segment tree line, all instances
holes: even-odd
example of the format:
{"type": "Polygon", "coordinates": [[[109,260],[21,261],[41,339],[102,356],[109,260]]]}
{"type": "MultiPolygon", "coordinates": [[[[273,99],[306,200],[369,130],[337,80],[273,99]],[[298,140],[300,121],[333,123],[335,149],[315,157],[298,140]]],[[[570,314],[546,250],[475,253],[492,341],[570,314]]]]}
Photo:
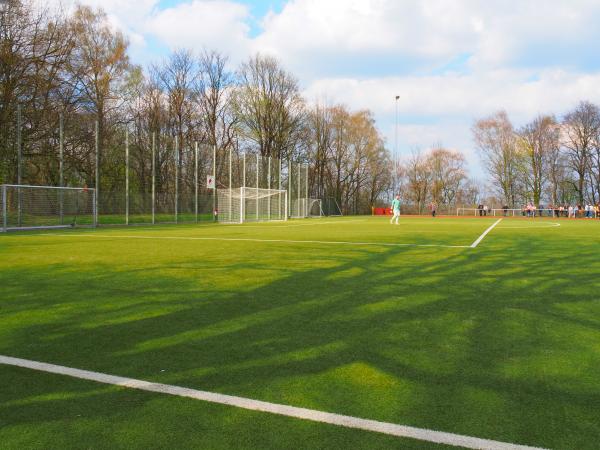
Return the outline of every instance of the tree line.
{"type": "Polygon", "coordinates": [[[497,203],[517,207],[530,203],[547,206],[596,204],[600,203],[600,108],[591,102],[582,101],[559,120],[552,114],[538,116],[520,128],[514,128],[505,110],[476,121],[473,127],[473,135],[485,168],[490,177],[491,186],[497,203]]]}
{"type": "Polygon", "coordinates": [[[8,0],[0,13],[0,183],[15,183],[20,172],[22,184],[59,185],[59,147],[62,143],[65,186],[94,186],[96,165],[98,161],[100,191],[105,197],[122,192],[125,187],[124,143],[127,137],[130,151],[130,189],[146,193],[150,191],[153,147],[155,151],[156,189],[160,192],[172,192],[176,172],[183,189],[192,190],[195,144],[201,145],[200,172],[211,173],[213,147],[217,154],[217,179],[224,178],[230,150],[236,159],[244,152],[282,160],[285,168],[289,161],[309,163],[309,195],[317,198],[334,197],[346,213],[365,212],[391,188],[390,156],[370,111],[353,111],[342,105],[309,104],[301,95],[298,80],[273,57],[256,53],[233,69],[226,54],[217,51],[180,49],[172,52],[162,61],[142,67],[130,61],[126,36],[111,27],[103,10],[77,5],[72,12],[42,7],[30,1],[8,0]]]}

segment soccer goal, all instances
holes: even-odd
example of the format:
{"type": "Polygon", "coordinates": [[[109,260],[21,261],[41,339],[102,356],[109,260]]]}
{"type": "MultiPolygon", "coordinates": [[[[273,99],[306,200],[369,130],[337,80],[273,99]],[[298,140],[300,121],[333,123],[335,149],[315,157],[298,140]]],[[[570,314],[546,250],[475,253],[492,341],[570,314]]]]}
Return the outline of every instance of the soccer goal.
{"type": "Polygon", "coordinates": [[[284,190],[255,188],[249,187],[239,187],[241,188],[223,189],[217,189],[217,217],[219,222],[226,223],[242,223],[250,221],[278,221],[287,220],[288,209],[287,200],[287,192],[284,190]]]}
{"type": "Polygon", "coordinates": [[[95,189],[42,186],[18,185],[0,185],[1,195],[0,222],[2,231],[81,226],[95,226],[97,223],[95,189]]]}

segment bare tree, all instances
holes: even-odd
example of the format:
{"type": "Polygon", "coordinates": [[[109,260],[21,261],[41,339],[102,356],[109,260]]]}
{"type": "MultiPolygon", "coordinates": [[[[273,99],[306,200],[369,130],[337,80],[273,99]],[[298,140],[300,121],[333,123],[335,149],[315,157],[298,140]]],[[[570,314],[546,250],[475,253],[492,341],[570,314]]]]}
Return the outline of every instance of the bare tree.
{"type": "Polygon", "coordinates": [[[577,178],[573,184],[578,196],[578,200],[582,205],[585,200],[586,177],[590,169],[591,161],[591,157],[597,145],[600,128],[600,111],[597,106],[589,102],[583,101],[576,108],[565,116],[563,122],[563,129],[562,144],[565,150],[567,163],[571,170],[575,173],[577,178]]]}
{"type": "Polygon", "coordinates": [[[277,158],[287,158],[291,156],[298,141],[304,114],[304,103],[300,95],[297,81],[295,77],[283,69],[275,58],[258,54],[241,65],[239,71],[239,85],[235,99],[235,111],[239,120],[241,131],[244,137],[254,144],[259,153],[264,156],[271,156],[277,158]]]}
{"type": "Polygon", "coordinates": [[[477,121],[472,129],[475,142],[480,152],[481,158],[485,168],[489,173],[494,185],[498,189],[506,203],[513,206],[517,203],[518,153],[514,130],[506,112],[501,111],[489,117],[477,121]]]}
{"type": "Polygon", "coordinates": [[[520,148],[522,154],[520,159],[521,165],[521,171],[527,195],[531,197],[535,205],[540,205],[541,198],[550,175],[550,164],[552,156],[552,152],[557,148],[558,139],[556,121],[553,116],[544,116],[540,115],[531,122],[520,129],[518,133],[520,148]]]}

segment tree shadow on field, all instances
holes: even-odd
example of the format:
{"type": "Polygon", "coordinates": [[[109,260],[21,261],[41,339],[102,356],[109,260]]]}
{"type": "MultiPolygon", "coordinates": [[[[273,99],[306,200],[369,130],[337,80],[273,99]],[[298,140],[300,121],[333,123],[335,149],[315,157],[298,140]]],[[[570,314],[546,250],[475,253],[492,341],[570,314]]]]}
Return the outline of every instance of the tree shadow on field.
{"type": "MultiPolygon", "coordinates": [[[[221,267],[210,267],[201,259],[172,260],[168,266],[128,270],[94,266],[82,272],[66,264],[47,267],[44,273],[15,267],[0,274],[4,292],[0,353],[115,374],[410,425],[552,448],[593,448],[600,433],[596,410],[600,402],[599,358],[600,338],[600,306],[596,297],[600,267],[597,246],[560,248],[561,259],[548,252],[547,241],[511,241],[493,240],[487,248],[465,249],[366,248],[341,252],[316,246],[303,246],[302,262],[314,260],[314,268],[296,268],[293,249],[277,249],[283,259],[275,277],[272,263],[258,263],[253,254],[241,254],[238,262],[224,262],[221,267]],[[219,284],[221,270],[238,279],[238,284],[219,284]],[[177,274],[183,264],[190,273],[177,274]],[[204,281],[190,274],[205,274],[204,281]],[[257,280],[245,278],[249,270],[257,280]]],[[[36,421],[36,415],[27,413],[36,403],[10,407],[18,424],[36,421]]]]}

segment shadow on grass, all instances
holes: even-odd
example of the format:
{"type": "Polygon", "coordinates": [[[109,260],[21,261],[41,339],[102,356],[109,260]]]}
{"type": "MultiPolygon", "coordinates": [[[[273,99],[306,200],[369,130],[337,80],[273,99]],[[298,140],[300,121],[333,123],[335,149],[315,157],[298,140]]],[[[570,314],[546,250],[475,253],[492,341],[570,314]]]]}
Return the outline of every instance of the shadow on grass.
{"type": "MultiPolygon", "coordinates": [[[[210,265],[201,258],[171,261],[133,270],[119,270],[105,265],[77,269],[67,264],[46,267],[44,272],[16,268],[0,273],[4,294],[0,304],[3,312],[0,351],[5,354],[115,374],[405,424],[553,448],[593,448],[600,433],[596,410],[600,400],[599,364],[600,324],[588,315],[600,312],[593,290],[600,267],[596,249],[564,248],[561,259],[551,259],[544,242],[514,240],[510,243],[493,241],[489,247],[471,251],[397,248],[351,250],[334,255],[317,246],[301,260],[315,259],[315,267],[297,269],[290,258],[269,282],[254,282],[248,274],[272,273],[274,264],[253,258],[252,245],[241,245],[239,262],[210,265]],[[211,271],[223,271],[239,279],[228,290],[211,271]],[[189,271],[180,276],[168,272],[183,265],[189,271]]],[[[42,398],[18,404],[24,392],[17,390],[6,399],[14,406],[0,407],[11,425],[39,422],[45,402],[72,401],[42,398]]],[[[288,258],[300,256],[291,249],[288,258]]],[[[110,395],[99,390],[93,396],[110,395]]]]}

